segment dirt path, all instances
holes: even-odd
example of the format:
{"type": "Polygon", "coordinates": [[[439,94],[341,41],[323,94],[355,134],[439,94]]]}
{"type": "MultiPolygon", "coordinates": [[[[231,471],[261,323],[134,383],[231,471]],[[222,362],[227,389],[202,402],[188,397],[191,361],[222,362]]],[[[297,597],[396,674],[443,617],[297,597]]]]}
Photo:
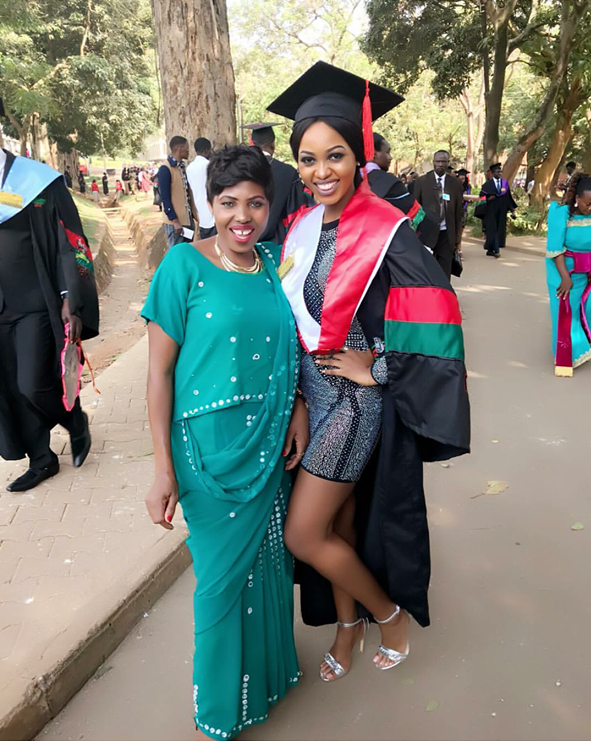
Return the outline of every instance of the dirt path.
{"type": "Polygon", "coordinates": [[[109,285],[100,297],[101,325],[99,338],[83,343],[96,374],[107,367],[123,352],[131,347],[145,333],[145,326],[139,315],[149,287],[149,279],[139,268],[135,248],[127,227],[117,208],[103,210],[108,220],[108,227],[112,234],[115,250],[113,261],[113,276],[109,285]]]}

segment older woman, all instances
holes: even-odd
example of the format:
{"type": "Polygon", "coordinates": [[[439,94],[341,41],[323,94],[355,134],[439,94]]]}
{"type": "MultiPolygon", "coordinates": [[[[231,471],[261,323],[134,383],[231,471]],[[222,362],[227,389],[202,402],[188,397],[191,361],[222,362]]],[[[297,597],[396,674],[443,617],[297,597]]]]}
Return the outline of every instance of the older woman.
{"type": "Polygon", "coordinates": [[[546,264],[552,324],[552,343],[555,359],[555,376],[571,377],[574,369],[591,359],[591,305],[588,300],[591,290],[590,276],[591,272],[591,179],[589,175],[578,174],[572,177],[565,198],[565,205],[560,205],[556,202],[551,202],[548,217],[546,264]]]}
{"type": "Polygon", "coordinates": [[[150,349],[148,399],[157,477],[147,497],[147,508],[154,522],[170,530],[178,498],[190,532],[189,541],[197,582],[194,602],[195,614],[194,709],[199,738],[232,738],[245,728],[266,720],[269,710],[300,678],[293,637],[293,563],[283,544],[283,525],[290,492],[290,470],[298,464],[307,443],[307,411],[302,401],[295,401],[298,375],[298,348],[294,321],[276,273],[272,245],[256,243],[266,225],[272,196],[272,181],[269,163],[258,149],[241,146],[224,148],[213,155],[208,168],[207,193],[219,235],[194,244],[180,243],[167,253],[153,280],[143,315],[149,322],[150,349]]]}

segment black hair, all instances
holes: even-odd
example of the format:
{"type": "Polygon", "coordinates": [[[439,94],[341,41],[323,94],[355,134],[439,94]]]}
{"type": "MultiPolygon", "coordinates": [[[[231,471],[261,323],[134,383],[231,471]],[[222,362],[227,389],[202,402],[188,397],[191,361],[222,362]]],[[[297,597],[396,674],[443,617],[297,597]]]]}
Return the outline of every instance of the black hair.
{"type": "Polygon", "coordinates": [[[441,150],[437,150],[434,154],[434,157],[439,154],[446,154],[448,158],[451,158],[450,152],[446,150],[440,149],[441,150]]]}
{"type": "Polygon", "coordinates": [[[577,165],[576,162],[572,161],[570,161],[566,163],[565,167],[572,167],[576,169],[577,165]]]}
{"type": "Polygon", "coordinates": [[[169,147],[171,151],[175,148],[181,145],[186,144],[188,143],[186,138],[181,136],[173,136],[170,141],[169,143],[169,147]]]}
{"type": "Polygon", "coordinates": [[[575,213],[576,196],[581,196],[584,192],[591,191],[591,175],[583,173],[576,173],[572,178],[564,198],[564,202],[569,208],[569,212],[571,216],[575,213]]]}
{"type": "Polygon", "coordinates": [[[300,145],[304,134],[310,126],[317,122],[322,122],[337,132],[346,142],[351,149],[358,163],[362,167],[366,165],[366,160],[364,152],[363,136],[361,125],[340,117],[326,116],[319,116],[302,120],[294,125],[290,141],[290,145],[295,160],[297,161],[300,145]]]}
{"type": "Polygon", "coordinates": [[[253,144],[258,146],[262,146],[270,144],[275,141],[275,135],[272,127],[264,127],[266,128],[257,129],[253,130],[251,135],[253,144]]]}
{"type": "Polygon", "coordinates": [[[212,147],[211,143],[208,139],[203,137],[200,137],[195,140],[194,145],[195,150],[197,154],[205,153],[210,151],[212,147]]]}
{"type": "Polygon", "coordinates": [[[374,148],[375,152],[381,152],[384,143],[388,141],[381,134],[374,132],[373,137],[374,144],[374,148]]]}
{"type": "Polygon", "coordinates": [[[260,149],[242,144],[237,145],[227,145],[215,151],[211,156],[207,170],[206,190],[208,202],[212,204],[215,196],[222,193],[224,189],[234,186],[241,182],[250,181],[260,185],[264,190],[267,200],[272,204],[274,192],[272,174],[270,165],[260,149]]]}

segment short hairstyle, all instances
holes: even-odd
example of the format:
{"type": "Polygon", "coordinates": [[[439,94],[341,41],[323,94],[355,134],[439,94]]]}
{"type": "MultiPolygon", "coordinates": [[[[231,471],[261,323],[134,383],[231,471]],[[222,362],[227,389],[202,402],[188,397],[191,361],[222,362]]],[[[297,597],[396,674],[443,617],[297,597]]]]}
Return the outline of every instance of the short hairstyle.
{"type": "Polygon", "coordinates": [[[252,130],[251,135],[252,141],[254,145],[261,146],[267,145],[273,143],[275,140],[275,134],[272,127],[265,127],[258,129],[252,130]]]}
{"type": "Polygon", "coordinates": [[[197,154],[210,151],[212,147],[211,143],[208,139],[203,137],[200,137],[195,140],[194,145],[195,150],[197,154]]]}
{"type": "Polygon", "coordinates": [[[358,163],[362,167],[366,165],[366,159],[364,151],[363,135],[361,125],[344,118],[329,116],[319,116],[315,117],[307,118],[295,123],[290,140],[290,145],[295,160],[298,159],[299,148],[304,134],[315,122],[322,122],[337,132],[346,142],[351,149],[358,163]]]}
{"type": "Polygon", "coordinates": [[[170,141],[169,143],[169,147],[171,151],[179,146],[189,143],[185,137],[179,136],[173,136],[170,141]]]}
{"type": "Polygon", "coordinates": [[[449,158],[451,157],[450,152],[446,150],[440,149],[435,152],[433,156],[435,157],[436,156],[439,154],[445,154],[449,158]]]}
{"type": "Polygon", "coordinates": [[[587,191],[591,191],[591,175],[584,173],[575,173],[570,182],[563,202],[569,207],[569,212],[571,216],[574,214],[576,205],[576,198],[587,191]]]}
{"type": "Polygon", "coordinates": [[[260,149],[242,144],[237,145],[227,145],[215,151],[210,159],[207,171],[206,189],[208,202],[213,203],[214,198],[228,188],[245,181],[251,181],[261,186],[269,203],[272,203],[274,192],[271,166],[260,149]]]}
{"type": "Polygon", "coordinates": [[[373,136],[374,142],[374,148],[375,152],[380,152],[382,149],[383,145],[387,140],[381,134],[374,132],[373,136]]]}
{"type": "Polygon", "coordinates": [[[572,167],[576,168],[577,166],[576,162],[572,161],[570,161],[566,163],[566,167],[572,167]]]}

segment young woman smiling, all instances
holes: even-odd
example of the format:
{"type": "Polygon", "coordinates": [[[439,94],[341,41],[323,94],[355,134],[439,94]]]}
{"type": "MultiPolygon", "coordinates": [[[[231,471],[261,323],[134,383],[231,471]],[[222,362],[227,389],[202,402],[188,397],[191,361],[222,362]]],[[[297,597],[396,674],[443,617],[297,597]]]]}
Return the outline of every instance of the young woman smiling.
{"type": "Polygon", "coordinates": [[[323,681],[334,681],[349,672],[353,647],[363,641],[369,622],[359,615],[357,603],[379,624],[382,639],[374,658],[376,667],[385,671],[407,658],[409,613],[422,625],[428,625],[429,544],[422,480],[422,460],[443,460],[469,451],[469,408],[465,383],[461,319],[456,297],[438,264],[417,238],[404,214],[371,192],[361,168],[373,157],[372,108],[375,119],[402,101],[396,94],[319,61],[268,108],[295,121],[290,144],[304,184],[310,189],[319,205],[297,217],[286,238],[279,275],[295,316],[303,351],[300,384],[310,415],[310,440],[292,493],[285,532],[286,544],[296,557],[314,568],[302,571],[302,613],[307,624],[318,625],[338,620],[337,635],[319,670],[323,681]]]}
{"type": "Polygon", "coordinates": [[[148,400],[157,478],[145,501],[153,521],[169,530],[179,500],[190,534],[188,541],[198,582],[195,594],[195,647],[193,699],[198,738],[231,739],[244,729],[266,720],[270,708],[298,681],[299,673],[293,638],[293,564],[283,545],[283,526],[290,489],[290,471],[301,460],[308,440],[307,409],[301,400],[295,401],[298,373],[298,348],[293,317],[278,280],[272,244],[256,244],[265,227],[273,194],[270,166],[259,149],[240,146],[223,148],[211,157],[207,178],[207,192],[218,235],[194,244],[180,243],[170,249],[155,275],[143,313],[147,321],[150,347],[148,400]]]}

